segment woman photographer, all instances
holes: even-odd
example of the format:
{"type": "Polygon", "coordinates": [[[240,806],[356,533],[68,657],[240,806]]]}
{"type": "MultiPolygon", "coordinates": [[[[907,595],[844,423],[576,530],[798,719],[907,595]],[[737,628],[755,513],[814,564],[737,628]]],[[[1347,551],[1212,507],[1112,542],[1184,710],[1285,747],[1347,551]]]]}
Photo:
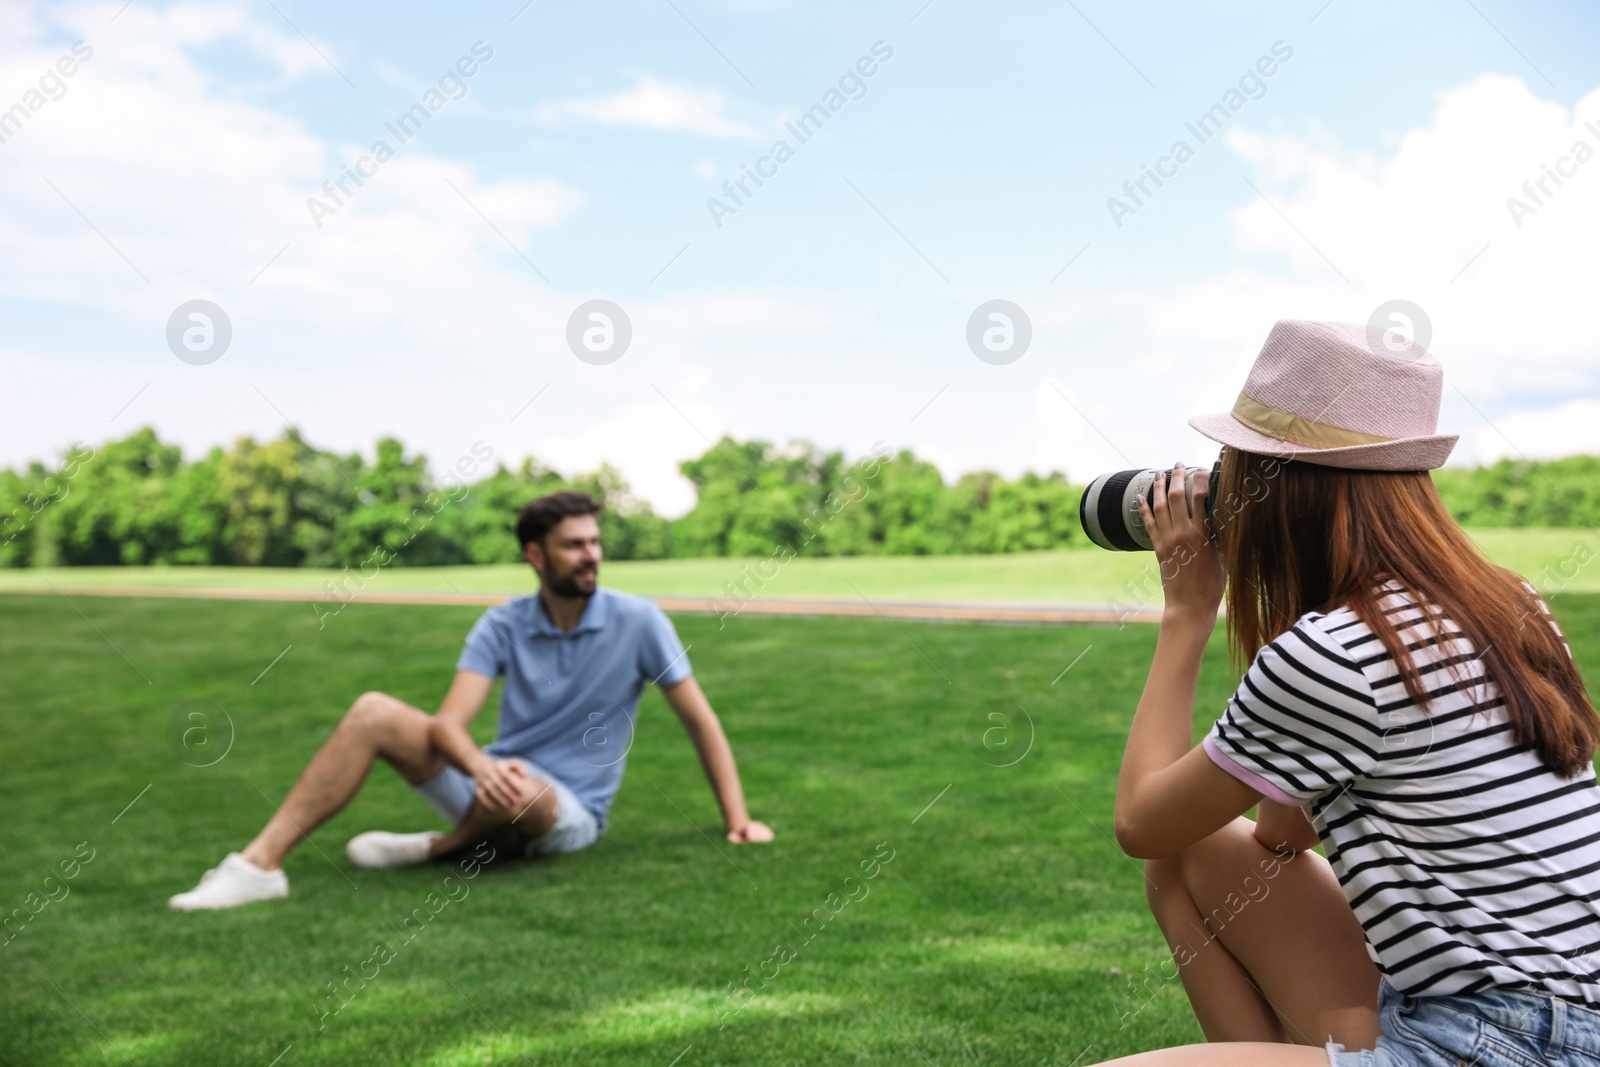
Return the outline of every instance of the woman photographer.
{"type": "Polygon", "coordinates": [[[1438,362],[1421,348],[1386,337],[1382,355],[1363,326],[1283,321],[1274,327],[1232,412],[1190,422],[1225,447],[1218,484],[1199,471],[1187,497],[1182,467],[1157,480],[1152,504],[1139,506],[1161,565],[1166,602],[1153,664],[1133,721],[1118,784],[1115,831],[1125,851],[1146,861],[1147,894],[1208,1044],[1147,1053],[1118,1062],[1146,1065],[1323,1065],[1336,1067],[1600,1065],[1600,799],[1591,762],[1600,726],[1564,640],[1531,586],[1485,559],[1444,508],[1427,472],[1443,464],[1457,438],[1435,433],[1442,377],[1438,362]],[[1199,747],[1190,744],[1199,663],[1225,595],[1230,648],[1247,673],[1223,715],[1199,747]],[[1211,540],[1205,498],[1214,497],[1211,540]]]}

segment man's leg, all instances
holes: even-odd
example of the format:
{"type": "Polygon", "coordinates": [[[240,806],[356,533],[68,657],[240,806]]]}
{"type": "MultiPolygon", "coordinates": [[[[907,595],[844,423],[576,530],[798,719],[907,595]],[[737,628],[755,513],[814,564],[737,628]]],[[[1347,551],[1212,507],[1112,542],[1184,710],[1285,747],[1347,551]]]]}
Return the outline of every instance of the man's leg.
{"type": "Polygon", "coordinates": [[[335,730],[307,766],[272,818],[241,855],[261,870],[275,870],[300,841],[343,809],[358,791],[376,758],[382,758],[394,766],[411,785],[422,784],[438,774],[445,764],[428,739],[431,716],[386,694],[368,691],[356,699],[335,730]]]}
{"type": "Polygon", "coordinates": [[[288,883],[281,866],[284,857],[305,837],[343,808],[358,790],[375,759],[383,757],[413,784],[423,784],[443,768],[443,759],[432,749],[429,733],[430,716],[381,693],[368,693],[358,698],[299,778],[281,807],[243,853],[229,853],[218,866],[207,872],[194,889],[169,898],[169,907],[183,911],[218,909],[288,896],[288,883]]]}
{"type": "Polygon", "coordinates": [[[518,845],[541,837],[554,827],[558,819],[560,802],[556,790],[545,779],[524,775],[518,777],[519,786],[513,806],[502,810],[492,810],[484,807],[481,800],[475,799],[461,823],[449,833],[436,837],[429,848],[432,856],[445,856],[487,840],[496,848],[515,852],[518,845]]]}

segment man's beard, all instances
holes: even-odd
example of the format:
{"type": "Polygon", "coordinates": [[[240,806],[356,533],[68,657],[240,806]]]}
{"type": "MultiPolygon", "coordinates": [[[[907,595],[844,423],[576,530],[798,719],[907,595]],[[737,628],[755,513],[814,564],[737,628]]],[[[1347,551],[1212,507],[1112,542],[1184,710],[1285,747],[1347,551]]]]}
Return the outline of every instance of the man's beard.
{"type": "Polygon", "coordinates": [[[570,573],[548,583],[549,590],[558,595],[575,598],[592,597],[597,584],[598,564],[582,566],[570,573]]]}

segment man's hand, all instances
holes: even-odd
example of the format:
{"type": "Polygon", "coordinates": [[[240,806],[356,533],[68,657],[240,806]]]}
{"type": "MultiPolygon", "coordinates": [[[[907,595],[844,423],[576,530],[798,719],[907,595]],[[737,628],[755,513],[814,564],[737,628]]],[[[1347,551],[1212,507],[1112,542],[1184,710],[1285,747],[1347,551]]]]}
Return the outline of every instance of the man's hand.
{"type": "Polygon", "coordinates": [[[766,843],[773,840],[774,834],[770,827],[749,818],[734,757],[718,719],[692,675],[663,689],[663,695],[679,718],[694,745],[720,805],[727,830],[726,839],[733,844],[766,843]]]}
{"type": "Polygon", "coordinates": [[[490,811],[509,811],[515,801],[520,784],[528,780],[523,766],[517,761],[486,758],[474,776],[476,785],[476,796],[480,803],[490,811]]]}

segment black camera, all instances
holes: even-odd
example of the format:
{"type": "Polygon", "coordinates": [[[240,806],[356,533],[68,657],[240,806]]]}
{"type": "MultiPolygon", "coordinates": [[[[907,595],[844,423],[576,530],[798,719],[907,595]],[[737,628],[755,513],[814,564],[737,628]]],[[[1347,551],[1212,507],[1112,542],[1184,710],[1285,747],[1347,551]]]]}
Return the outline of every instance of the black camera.
{"type": "MultiPolygon", "coordinates": [[[[1090,482],[1081,499],[1079,513],[1081,526],[1092,542],[1102,548],[1115,551],[1151,550],[1153,546],[1138,508],[1141,498],[1153,506],[1154,487],[1158,477],[1167,471],[1156,469],[1118,471],[1101,475],[1090,482]]],[[[1221,470],[1220,459],[1210,470],[1210,488],[1206,500],[1206,520],[1212,519],[1214,497],[1221,470]]],[[[1195,475],[1200,468],[1189,467],[1185,474],[1185,500],[1192,506],[1195,475]]]]}

